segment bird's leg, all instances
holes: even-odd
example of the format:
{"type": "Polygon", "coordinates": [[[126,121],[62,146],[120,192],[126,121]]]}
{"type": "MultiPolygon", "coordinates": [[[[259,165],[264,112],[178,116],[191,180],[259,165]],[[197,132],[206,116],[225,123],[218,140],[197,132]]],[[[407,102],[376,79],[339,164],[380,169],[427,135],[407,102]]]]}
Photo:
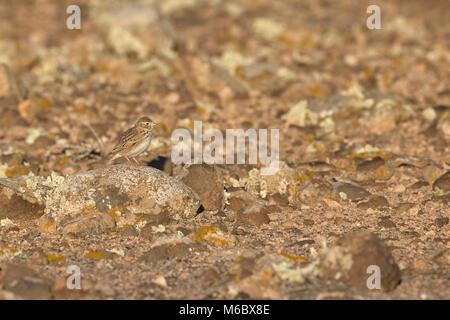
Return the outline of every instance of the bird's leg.
{"type": "Polygon", "coordinates": [[[130,160],[126,155],[125,157],[130,165],[132,164],[130,160]]]}
{"type": "Polygon", "coordinates": [[[140,163],[136,158],[132,158],[135,162],[138,166],[140,163]]]}

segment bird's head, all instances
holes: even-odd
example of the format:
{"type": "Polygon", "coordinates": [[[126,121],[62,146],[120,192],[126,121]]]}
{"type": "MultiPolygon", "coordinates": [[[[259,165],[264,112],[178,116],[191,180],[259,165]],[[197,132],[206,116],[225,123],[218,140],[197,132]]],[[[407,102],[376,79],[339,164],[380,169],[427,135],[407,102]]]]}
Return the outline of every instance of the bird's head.
{"type": "Polygon", "coordinates": [[[155,128],[153,127],[160,125],[148,117],[144,116],[145,117],[141,117],[137,122],[136,126],[140,128],[141,129],[145,129],[149,130],[155,128]]]}

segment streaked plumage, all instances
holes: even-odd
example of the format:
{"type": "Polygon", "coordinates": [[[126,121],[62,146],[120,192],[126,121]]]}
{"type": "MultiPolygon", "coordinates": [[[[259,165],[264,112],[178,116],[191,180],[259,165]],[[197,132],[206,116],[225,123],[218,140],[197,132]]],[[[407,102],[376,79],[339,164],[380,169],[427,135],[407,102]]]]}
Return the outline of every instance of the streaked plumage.
{"type": "Polygon", "coordinates": [[[141,117],[135,124],[135,125],[126,131],[120,136],[119,141],[113,149],[109,155],[110,161],[109,159],[108,164],[116,159],[121,157],[125,157],[130,163],[129,158],[133,158],[139,155],[147,150],[150,145],[152,137],[152,130],[157,124],[148,117],[141,117]]]}

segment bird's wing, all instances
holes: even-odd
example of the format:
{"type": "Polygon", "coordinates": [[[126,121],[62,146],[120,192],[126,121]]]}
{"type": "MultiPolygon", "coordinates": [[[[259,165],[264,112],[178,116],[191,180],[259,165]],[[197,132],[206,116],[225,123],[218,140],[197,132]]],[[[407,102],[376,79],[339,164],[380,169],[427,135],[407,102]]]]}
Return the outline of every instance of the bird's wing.
{"type": "Polygon", "coordinates": [[[117,153],[122,150],[125,143],[129,140],[130,140],[133,135],[134,127],[132,127],[124,132],[121,136],[118,142],[114,148],[110,153],[110,155],[113,155],[117,153]]]}

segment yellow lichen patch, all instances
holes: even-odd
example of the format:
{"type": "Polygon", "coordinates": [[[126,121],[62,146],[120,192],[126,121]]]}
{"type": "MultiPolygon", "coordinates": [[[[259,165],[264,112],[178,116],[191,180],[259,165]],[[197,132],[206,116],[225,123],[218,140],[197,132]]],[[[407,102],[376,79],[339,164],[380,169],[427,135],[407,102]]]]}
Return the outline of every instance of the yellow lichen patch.
{"type": "Polygon", "coordinates": [[[299,260],[303,261],[307,259],[303,256],[294,256],[281,251],[280,254],[281,255],[284,257],[285,257],[295,262],[299,261],[299,260]]]}
{"type": "Polygon", "coordinates": [[[114,219],[118,219],[121,215],[122,217],[123,211],[123,207],[121,206],[119,207],[111,208],[108,212],[114,219]]]}
{"type": "Polygon", "coordinates": [[[210,226],[201,226],[197,231],[195,235],[195,240],[201,243],[206,242],[213,244],[223,245],[227,244],[227,241],[214,227],[210,226]]]}
{"type": "Polygon", "coordinates": [[[0,249],[0,256],[2,256],[6,253],[4,251],[0,249]]]}
{"type": "Polygon", "coordinates": [[[340,197],[339,193],[335,193],[331,194],[328,198],[328,199],[337,201],[338,199],[339,201],[340,197]]]}
{"type": "Polygon", "coordinates": [[[306,181],[312,180],[314,177],[314,173],[308,169],[302,168],[298,170],[298,174],[295,179],[297,181],[305,182],[306,181]]]}
{"type": "Polygon", "coordinates": [[[106,258],[106,255],[104,253],[92,251],[90,251],[85,254],[86,259],[87,258],[92,259],[96,259],[98,260],[106,258]]]}
{"type": "Polygon", "coordinates": [[[304,139],[306,141],[310,142],[315,140],[316,138],[314,134],[312,133],[310,133],[306,135],[304,139]]]}
{"type": "Polygon", "coordinates": [[[55,161],[55,165],[58,166],[62,167],[66,165],[67,163],[67,159],[64,155],[63,157],[59,158],[55,161]]]}
{"type": "Polygon", "coordinates": [[[23,165],[16,165],[6,170],[5,173],[8,178],[13,178],[23,176],[29,174],[23,165]]]}
{"type": "Polygon", "coordinates": [[[198,114],[204,114],[205,112],[205,110],[199,107],[196,107],[195,112],[198,114]]]}
{"type": "Polygon", "coordinates": [[[273,270],[264,269],[262,270],[262,274],[263,276],[272,277],[274,275],[273,270]]]}
{"type": "Polygon", "coordinates": [[[328,93],[320,88],[318,87],[312,86],[314,87],[308,87],[307,90],[308,94],[309,94],[315,97],[327,97],[328,95],[328,93]]]}
{"type": "Polygon", "coordinates": [[[41,98],[39,102],[39,106],[43,109],[48,109],[52,106],[52,102],[47,98],[43,97],[44,98],[41,98]]]}
{"type": "Polygon", "coordinates": [[[60,254],[48,254],[47,257],[48,262],[51,263],[64,263],[66,259],[66,257],[60,254]]]}
{"type": "Polygon", "coordinates": [[[375,152],[362,152],[350,155],[349,158],[353,160],[354,159],[370,159],[378,157],[380,157],[385,160],[388,160],[390,156],[389,152],[377,151],[373,151],[375,152]]]}
{"type": "Polygon", "coordinates": [[[85,115],[87,111],[86,108],[80,107],[76,108],[75,108],[71,111],[74,113],[80,115],[85,115]]]}
{"type": "Polygon", "coordinates": [[[91,204],[87,207],[89,208],[87,208],[82,211],[82,214],[92,214],[90,213],[94,212],[94,208],[92,204],[91,204]]]}
{"type": "Polygon", "coordinates": [[[137,222],[143,222],[148,220],[144,217],[141,217],[137,219],[137,222]]]}
{"type": "Polygon", "coordinates": [[[211,233],[216,234],[216,230],[214,227],[208,226],[201,226],[197,231],[195,235],[195,240],[202,243],[203,242],[205,241],[205,237],[209,234],[211,233]]]}
{"type": "Polygon", "coordinates": [[[56,231],[56,227],[55,223],[48,221],[47,221],[42,224],[41,225],[41,230],[45,231],[46,232],[54,232],[56,231]]]}

